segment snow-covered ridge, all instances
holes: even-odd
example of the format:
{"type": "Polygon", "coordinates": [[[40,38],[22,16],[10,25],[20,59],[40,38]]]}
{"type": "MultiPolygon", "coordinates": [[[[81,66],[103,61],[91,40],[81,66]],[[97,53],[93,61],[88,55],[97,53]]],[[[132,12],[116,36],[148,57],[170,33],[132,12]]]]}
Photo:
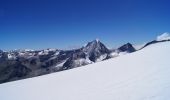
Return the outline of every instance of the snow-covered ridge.
{"type": "Polygon", "coordinates": [[[157,36],[157,38],[151,41],[142,43],[143,44],[139,44],[133,45],[136,50],[140,50],[146,47],[147,46],[157,43],[162,42],[170,41],[170,33],[166,32],[162,34],[157,36]]]}
{"type": "Polygon", "coordinates": [[[170,42],[164,42],[150,45],[143,49],[134,53],[118,57],[115,60],[114,58],[100,62],[88,65],[87,66],[70,70],[38,77],[33,78],[14,82],[3,84],[0,85],[0,96],[2,100],[38,100],[36,99],[43,100],[57,100],[55,99],[64,100],[169,100],[170,96],[169,94],[170,92],[170,69],[169,65],[170,65],[169,59],[170,57],[169,53],[170,49],[170,42]]]}
{"type": "Polygon", "coordinates": [[[156,40],[159,41],[166,40],[170,40],[170,34],[167,32],[164,33],[158,36],[156,40]]]}

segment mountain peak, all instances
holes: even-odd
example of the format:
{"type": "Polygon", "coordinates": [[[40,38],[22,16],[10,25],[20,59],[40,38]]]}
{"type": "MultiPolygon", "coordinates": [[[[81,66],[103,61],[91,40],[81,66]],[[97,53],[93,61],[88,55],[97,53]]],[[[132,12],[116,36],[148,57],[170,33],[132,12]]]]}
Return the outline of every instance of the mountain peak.
{"type": "Polygon", "coordinates": [[[108,54],[110,52],[108,48],[101,42],[97,39],[96,40],[92,40],[94,41],[88,43],[83,49],[83,51],[87,56],[88,54],[89,59],[94,62],[98,59],[97,58],[104,54],[108,54]]]}
{"type": "Polygon", "coordinates": [[[100,42],[98,38],[95,39],[96,42],[100,42]]]}
{"type": "Polygon", "coordinates": [[[96,39],[88,43],[89,44],[94,44],[101,43],[99,39],[96,38],[96,39]]]}
{"type": "Polygon", "coordinates": [[[129,43],[127,43],[124,45],[131,46],[132,46],[132,44],[128,42],[129,43]]]}
{"type": "Polygon", "coordinates": [[[90,42],[88,42],[88,43],[84,48],[93,50],[96,49],[100,49],[104,47],[105,49],[106,47],[103,43],[98,40],[100,39],[96,39],[90,42]]]}
{"type": "Polygon", "coordinates": [[[136,51],[132,44],[131,43],[127,43],[117,49],[120,51],[123,52],[129,52],[130,53],[136,51]]]}

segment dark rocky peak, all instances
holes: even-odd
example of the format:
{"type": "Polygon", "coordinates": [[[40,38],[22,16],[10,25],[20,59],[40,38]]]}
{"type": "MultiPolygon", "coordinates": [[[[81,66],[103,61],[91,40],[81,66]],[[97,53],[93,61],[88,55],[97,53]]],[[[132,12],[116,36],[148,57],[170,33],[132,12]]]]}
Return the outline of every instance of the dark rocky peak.
{"type": "Polygon", "coordinates": [[[136,51],[134,47],[133,47],[131,43],[126,43],[128,44],[125,44],[122,46],[118,48],[119,52],[129,52],[127,53],[135,52],[136,51]]]}

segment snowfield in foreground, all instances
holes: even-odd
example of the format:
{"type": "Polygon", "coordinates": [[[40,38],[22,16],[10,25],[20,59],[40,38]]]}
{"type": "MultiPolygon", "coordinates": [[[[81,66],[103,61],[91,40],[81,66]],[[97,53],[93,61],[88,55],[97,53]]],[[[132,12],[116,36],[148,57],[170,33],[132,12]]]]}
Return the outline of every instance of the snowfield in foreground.
{"type": "Polygon", "coordinates": [[[115,58],[82,67],[69,70],[57,73],[47,75],[8,83],[2,84],[0,86],[0,100],[169,100],[170,98],[170,60],[169,62],[170,56],[170,42],[165,42],[163,43],[159,43],[151,45],[137,52],[125,55],[115,58]]]}

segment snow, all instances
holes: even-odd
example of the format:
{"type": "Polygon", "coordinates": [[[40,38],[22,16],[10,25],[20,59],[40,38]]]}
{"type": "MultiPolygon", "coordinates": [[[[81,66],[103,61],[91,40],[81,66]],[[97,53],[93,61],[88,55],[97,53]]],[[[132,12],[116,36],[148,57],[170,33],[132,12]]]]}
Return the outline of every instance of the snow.
{"type": "Polygon", "coordinates": [[[151,45],[143,49],[133,53],[127,54],[126,55],[114,58],[104,61],[77,68],[65,71],[47,75],[13,82],[2,84],[0,86],[0,99],[3,100],[169,100],[170,96],[170,63],[169,59],[170,57],[169,50],[170,52],[170,42],[162,42],[164,43],[159,43],[151,45]]]}
{"type": "Polygon", "coordinates": [[[68,59],[65,60],[56,66],[54,67],[62,67],[67,60],[68,59]]]}
{"type": "MultiPolygon", "coordinates": [[[[49,52],[53,51],[54,52],[57,50],[55,49],[44,49],[46,50],[42,50],[37,54],[40,55],[48,55],[49,53],[49,52]]],[[[57,53],[58,53],[58,52],[57,51],[57,53]]]]}
{"type": "Polygon", "coordinates": [[[36,50],[28,49],[23,50],[27,52],[32,52],[36,50]]]}
{"type": "Polygon", "coordinates": [[[96,61],[98,62],[103,60],[107,58],[107,54],[104,54],[100,56],[96,61]]]}
{"type": "Polygon", "coordinates": [[[57,56],[61,53],[58,51],[53,55],[57,56]]]}
{"type": "Polygon", "coordinates": [[[37,54],[40,55],[48,55],[49,53],[49,51],[48,50],[45,50],[41,51],[37,54]]]}
{"type": "Polygon", "coordinates": [[[88,58],[90,57],[86,57],[85,61],[89,64],[94,63],[88,58]]]}
{"type": "MultiPolygon", "coordinates": [[[[54,56],[49,59],[50,60],[58,58],[57,57],[60,53],[60,51],[55,51],[57,52],[53,55],[54,56]]],[[[57,65],[56,67],[58,67],[57,65]]],[[[42,55],[42,54],[41,53],[41,55],[42,55]]],[[[60,67],[61,67],[61,66],[60,65],[60,67]]]]}
{"type": "Polygon", "coordinates": [[[10,53],[7,55],[9,60],[17,59],[16,58],[16,56],[12,53],[10,53]]]}
{"type": "Polygon", "coordinates": [[[24,56],[26,54],[23,52],[19,52],[19,56],[24,56]]]}
{"type": "Polygon", "coordinates": [[[76,66],[77,67],[88,64],[91,64],[92,62],[92,60],[91,62],[87,56],[86,59],[82,58],[75,60],[74,61],[74,62],[76,66]]]}
{"type": "Polygon", "coordinates": [[[49,48],[49,49],[44,50],[48,52],[52,51],[56,51],[56,49],[49,48]]]}
{"type": "Polygon", "coordinates": [[[97,44],[99,41],[99,39],[97,37],[96,40],[97,44]]]}
{"type": "Polygon", "coordinates": [[[37,53],[33,52],[29,52],[21,51],[19,52],[18,52],[20,57],[24,57],[29,59],[30,58],[35,57],[33,56],[37,53]]]}
{"type": "Polygon", "coordinates": [[[135,48],[135,50],[139,50],[144,47],[147,43],[143,43],[141,44],[137,44],[132,46],[135,48]]]}
{"type": "Polygon", "coordinates": [[[119,52],[119,56],[125,55],[130,53],[127,52],[119,52]]]}
{"type": "Polygon", "coordinates": [[[170,34],[166,32],[167,33],[164,33],[157,37],[157,41],[167,40],[170,39],[170,34]]]}
{"type": "Polygon", "coordinates": [[[118,57],[124,55],[129,54],[129,53],[125,51],[126,52],[120,52],[116,50],[116,51],[113,52],[109,55],[113,58],[118,57]]]}
{"type": "Polygon", "coordinates": [[[117,52],[113,52],[110,54],[112,58],[120,56],[119,55],[119,53],[117,52]]]}

